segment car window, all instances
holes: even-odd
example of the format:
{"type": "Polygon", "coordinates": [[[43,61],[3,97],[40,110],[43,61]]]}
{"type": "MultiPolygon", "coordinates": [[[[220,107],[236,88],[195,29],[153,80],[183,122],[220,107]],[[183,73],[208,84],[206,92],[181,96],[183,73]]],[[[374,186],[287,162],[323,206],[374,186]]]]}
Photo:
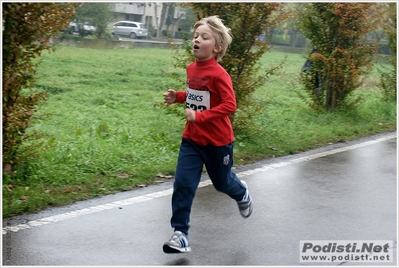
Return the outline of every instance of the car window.
{"type": "Polygon", "coordinates": [[[114,27],[118,27],[122,26],[126,27],[139,28],[144,28],[145,30],[145,24],[139,23],[122,22],[119,22],[114,24],[114,27]]]}

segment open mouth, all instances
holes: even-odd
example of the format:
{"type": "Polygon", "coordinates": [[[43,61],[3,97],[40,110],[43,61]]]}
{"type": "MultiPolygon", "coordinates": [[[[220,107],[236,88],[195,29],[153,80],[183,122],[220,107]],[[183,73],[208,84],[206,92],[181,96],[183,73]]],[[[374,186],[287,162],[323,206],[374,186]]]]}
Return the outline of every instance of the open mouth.
{"type": "Polygon", "coordinates": [[[193,48],[195,49],[199,49],[199,46],[198,45],[194,45],[193,48]]]}

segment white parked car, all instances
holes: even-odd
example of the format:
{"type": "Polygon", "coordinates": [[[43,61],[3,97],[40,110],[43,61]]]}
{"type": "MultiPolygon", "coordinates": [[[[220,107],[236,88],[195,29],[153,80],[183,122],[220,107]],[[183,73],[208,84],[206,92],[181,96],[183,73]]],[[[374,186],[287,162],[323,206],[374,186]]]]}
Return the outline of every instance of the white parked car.
{"type": "Polygon", "coordinates": [[[121,21],[114,23],[114,24],[111,31],[113,35],[114,34],[119,35],[128,36],[133,39],[139,38],[143,38],[147,37],[148,33],[148,30],[143,23],[138,22],[126,21],[121,21]]]}
{"type": "MultiPolygon", "coordinates": [[[[96,29],[96,27],[92,25],[91,26],[88,22],[84,22],[82,26],[83,30],[86,31],[87,34],[93,34],[96,29]]],[[[75,22],[70,22],[69,27],[71,33],[75,32],[79,32],[79,25],[75,22]]]]}

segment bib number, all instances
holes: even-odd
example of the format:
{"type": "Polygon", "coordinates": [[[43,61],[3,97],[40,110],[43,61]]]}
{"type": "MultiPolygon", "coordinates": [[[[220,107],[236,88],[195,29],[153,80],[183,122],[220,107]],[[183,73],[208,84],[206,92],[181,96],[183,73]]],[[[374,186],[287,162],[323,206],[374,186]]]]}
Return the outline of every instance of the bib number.
{"type": "Polygon", "coordinates": [[[187,87],[186,107],[193,110],[197,110],[201,112],[201,111],[210,109],[210,91],[201,91],[188,88],[187,87]]]}

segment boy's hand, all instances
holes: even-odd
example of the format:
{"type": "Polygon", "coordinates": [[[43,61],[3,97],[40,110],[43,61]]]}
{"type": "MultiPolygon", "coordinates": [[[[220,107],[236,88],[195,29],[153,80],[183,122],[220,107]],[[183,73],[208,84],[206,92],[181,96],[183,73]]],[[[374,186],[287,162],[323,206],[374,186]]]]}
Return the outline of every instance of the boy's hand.
{"type": "Polygon", "coordinates": [[[175,102],[176,98],[176,91],[172,89],[168,89],[168,91],[167,92],[163,94],[164,98],[164,102],[169,106],[171,104],[175,102]]]}
{"type": "Polygon", "coordinates": [[[188,122],[195,122],[196,118],[196,112],[193,110],[188,108],[185,110],[186,116],[186,118],[188,122]]]}

